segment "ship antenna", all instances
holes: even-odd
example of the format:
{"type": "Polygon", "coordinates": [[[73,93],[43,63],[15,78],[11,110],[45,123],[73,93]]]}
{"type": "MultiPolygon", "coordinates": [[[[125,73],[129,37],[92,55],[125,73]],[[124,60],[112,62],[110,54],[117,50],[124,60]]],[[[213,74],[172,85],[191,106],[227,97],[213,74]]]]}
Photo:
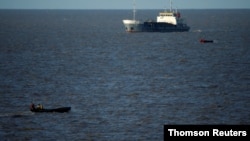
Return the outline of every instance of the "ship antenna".
{"type": "Polygon", "coordinates": [[[135,21],[136,10],[135,1],[135,0],[133,2],[133,20],[135,21]]]}

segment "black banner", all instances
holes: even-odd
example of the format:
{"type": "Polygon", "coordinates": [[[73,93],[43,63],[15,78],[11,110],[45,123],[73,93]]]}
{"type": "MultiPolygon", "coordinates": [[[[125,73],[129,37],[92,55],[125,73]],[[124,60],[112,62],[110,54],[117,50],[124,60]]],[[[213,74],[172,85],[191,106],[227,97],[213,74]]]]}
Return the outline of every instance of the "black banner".
{"type": "Polygon", "coordinates": [[[171,141],[183,138],[184,137],[195,139],[195,138],[200,139],[209,137],[210,139],[211,137],[214,138],[223,139],[223,137],[234,137],[234,139],[238,139],[238,138],[242,141],[249,140],[248,136],[249,138],[250,130],[249,132],[250,125],[164,125],[164,141],[171,141]]]}

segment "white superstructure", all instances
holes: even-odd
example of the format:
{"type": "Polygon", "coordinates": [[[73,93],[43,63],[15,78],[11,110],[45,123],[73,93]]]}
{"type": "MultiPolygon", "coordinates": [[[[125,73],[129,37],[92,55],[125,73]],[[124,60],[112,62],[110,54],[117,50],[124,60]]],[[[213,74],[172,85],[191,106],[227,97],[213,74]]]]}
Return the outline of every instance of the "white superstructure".
{"type": "Polygon", "coordinates": [[[160,15],[158,16],[157,17],[157,22],[168,23],[175,25],[177,25],[177,18],[175,13],[171,12],[162,12],[158,14],[160,15]]]}
{"type": "Polygon", "coordinates": [[[172,0],[170,0],[170,10],[168,11],[165,10],[164,12],[160,12],[158,16],[157,17],[157,22],[162,23],[167,23],[171,24],[176,25],[179,23],[182,23],[183,19],[182,21],[181,16],[179,12],[176,11],[178,10],[174,11],[172,9],[172,0]]]}

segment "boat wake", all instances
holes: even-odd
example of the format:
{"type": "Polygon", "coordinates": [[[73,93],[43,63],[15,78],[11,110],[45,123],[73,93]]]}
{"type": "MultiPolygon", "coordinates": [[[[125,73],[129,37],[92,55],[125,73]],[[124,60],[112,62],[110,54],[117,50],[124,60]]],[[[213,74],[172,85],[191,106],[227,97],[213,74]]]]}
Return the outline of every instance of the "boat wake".
{"type": "Polygon", "coordinates": [[[199,29],[198,30],[194,30],[191,32],[198,33],[202,32],[203,31],[199,29]]]}
{"type": "Polygon", "coordinates": [[[35,114],[29,111],[24,111],[26,112],[20,112],[6,113],[0,113],[0,118],[5,117],[11,117],[15,118],[19,117],[28,116],[34,115],[35,114]]]}

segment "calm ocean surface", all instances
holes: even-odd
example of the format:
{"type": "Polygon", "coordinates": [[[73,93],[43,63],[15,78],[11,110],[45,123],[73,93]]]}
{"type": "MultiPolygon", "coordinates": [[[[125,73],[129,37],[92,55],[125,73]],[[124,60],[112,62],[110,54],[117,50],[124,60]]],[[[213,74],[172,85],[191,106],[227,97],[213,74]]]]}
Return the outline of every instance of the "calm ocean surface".
{"type": "MultiPolygon", "coordinates": [[[[181,10],[182,15],[191,28],[190,32],[176,33],[126,33],[122,21],[124,19],[133,17],[131,10],[0,10],[0,137],[2,141],[23,140],[31,141],[72,140],[116,141],[120,140],[129,141],[139,140],[146,141],[163,141],[163,124],[250,124],[250,10],[181,10]],[[29,106],[32,101],[37,104],[42,103],[45,108],[53,108],[67,106],[73,107],[69,113],[33,113],[29,111],[29,106]],[[213,44],[202,44],[198,41],[202,38],[214,40],[213,44]]],[[[155,19],[160,10],[138,10],[137,18],[142,20],[155,19]]]]}

